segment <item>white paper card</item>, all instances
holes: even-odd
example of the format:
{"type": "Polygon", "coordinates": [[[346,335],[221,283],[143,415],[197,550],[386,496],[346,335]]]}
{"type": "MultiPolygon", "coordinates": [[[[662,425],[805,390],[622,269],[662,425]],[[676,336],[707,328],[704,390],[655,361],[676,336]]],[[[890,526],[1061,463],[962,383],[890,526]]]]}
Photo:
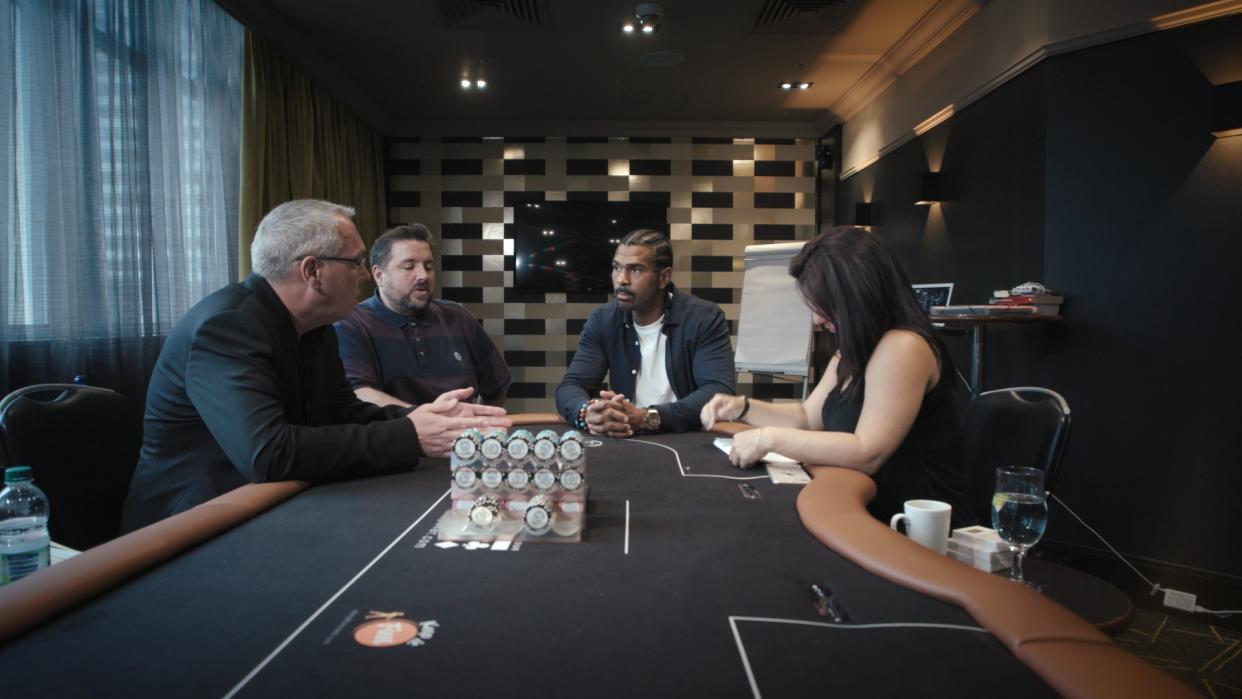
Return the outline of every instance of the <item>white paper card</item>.
{"type": "Polygon", "coordinates": [[[777,484],[804,484],[809,483],[811,479],[801,465],[795,462],[787,463],[768,463],[766,466],[768,474],[772,483],[777,484]]]}
{"type": "MultiPolygon", "coordinates": [[[[775,452],[767,452],[761,460],[762,461],[769,464],[798,464],[800,463],[786,457],[775,452]]],[[[714,440],[713,444],[719,449],[728,455],[731,451],[733,438],[721,437],[714,440]]]]}

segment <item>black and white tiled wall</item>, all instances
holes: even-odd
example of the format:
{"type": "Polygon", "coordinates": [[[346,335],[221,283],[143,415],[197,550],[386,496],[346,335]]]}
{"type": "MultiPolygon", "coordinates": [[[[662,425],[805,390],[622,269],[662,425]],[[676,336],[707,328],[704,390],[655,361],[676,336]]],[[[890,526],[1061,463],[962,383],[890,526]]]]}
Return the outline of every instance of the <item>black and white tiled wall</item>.
{"type": "MultiPolygon", "coordinates": [[[[440,296],[461,302],[479,318],[510,364],[515,380],[505,407],[511,412],[554,411],[554,392],[576,348],[579,333],[590,312],[609,297],[603,294],[525,293],[513,290],[514,248],[511,231],[514,206],[543,201],[610,201],[659,202],[668,205],[669,232],[675,249],[674,281],[680,288],[720,304],[731,323],[735,345],[744,265],[743,250],[749,244],[809,240],[815,232],[815,142],[809,139],[715,138],[485,138],[391,139],[387,147],[389,224],[422,222],[435,233],[440,296]]],[[[800,397],[801,385],[741,374],[738,389],[759,398],[800,397]]]]}

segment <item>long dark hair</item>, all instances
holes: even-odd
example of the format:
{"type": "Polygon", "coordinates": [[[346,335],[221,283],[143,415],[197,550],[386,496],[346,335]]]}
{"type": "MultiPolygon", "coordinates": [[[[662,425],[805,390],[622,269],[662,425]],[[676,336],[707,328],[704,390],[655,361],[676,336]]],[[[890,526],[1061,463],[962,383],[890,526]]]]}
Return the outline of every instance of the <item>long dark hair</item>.
{"type": "Polygon", "coordinates": [[[940,343],[934,335],[929,320],[917,301],[906,273],[893,255],[876,236],[859,227],[842,226],[828,229],[807,244],[790,262],[789,269],[803,298],[811,307],[834,325],[840,357],[837,372],[837,381],[843,396],[850,394],[861,384],[865,369],[874,350],[885,333],[893,329],[909,330],[925,338],[940,362],[944,361],[940,343]]]}

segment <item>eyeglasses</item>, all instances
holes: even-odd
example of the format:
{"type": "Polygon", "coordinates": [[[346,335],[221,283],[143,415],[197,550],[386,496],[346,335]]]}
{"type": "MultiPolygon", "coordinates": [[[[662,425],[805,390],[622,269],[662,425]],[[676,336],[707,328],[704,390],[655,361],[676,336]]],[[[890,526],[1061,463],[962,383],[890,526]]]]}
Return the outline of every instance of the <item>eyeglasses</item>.
{"type": "Polygon", "coordinates": [[[356,258],[351,258],[335,256],[319,255],[305,255],[298,258],[299,260],[308,257],[313,257],[319,260],[337,261],[354,264],[359,268],[364,270],[368,269],[367,263],[369,258],[364,254],[356,258]]]}

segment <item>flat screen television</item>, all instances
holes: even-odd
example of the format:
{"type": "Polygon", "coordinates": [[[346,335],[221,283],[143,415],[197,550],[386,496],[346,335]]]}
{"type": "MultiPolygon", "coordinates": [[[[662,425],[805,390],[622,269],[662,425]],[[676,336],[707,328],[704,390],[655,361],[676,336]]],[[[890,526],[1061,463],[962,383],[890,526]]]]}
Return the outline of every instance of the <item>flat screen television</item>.
{"type": "Polygon", "coordinates": [[[640,228],[653,228],[668,235],[667,205],[660,203],[602,202],[540,202],[515,205],[513,230],[515,262],[514,286],[517,291],[538,292],[611,292],[610,265],[617,244],[628,232],[640,228]]]}

